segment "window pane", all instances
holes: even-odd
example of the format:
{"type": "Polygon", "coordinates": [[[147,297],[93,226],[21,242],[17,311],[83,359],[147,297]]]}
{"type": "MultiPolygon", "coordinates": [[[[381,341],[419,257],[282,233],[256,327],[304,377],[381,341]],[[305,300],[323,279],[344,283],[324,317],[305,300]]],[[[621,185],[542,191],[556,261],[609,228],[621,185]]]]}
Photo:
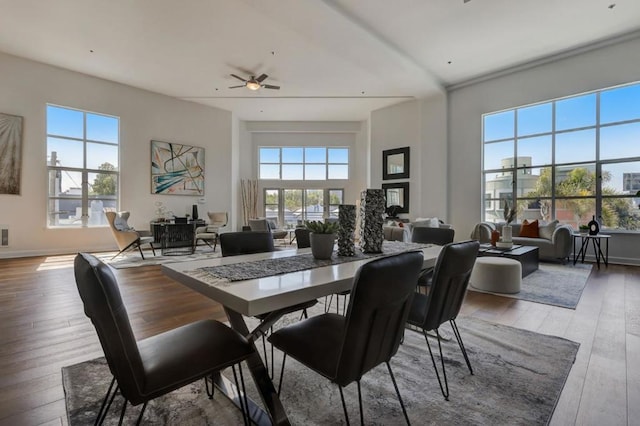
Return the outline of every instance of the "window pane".
{"type": "Polygon", "coordinates": [[[282,166],[282,180],[303,180],[303,168],[302,164],[298,165],[284,164],[282,166]]]}
{"type": "MultiPolygon", "coordinates": [[[[513,189],[512,185],[513,177],[513,172],[504,172],[502,173],[487,173],[484,175],[485,183],[484,181],[485,195],[489,198],[498,200],[506,196],[503,194],[511,194],[513,189]]],[[[500,217],[502,217],[502,210],[504,209],[504,205],[497,202],[492,204],[490,209],[495,210],[500,217]]],[[[512,199],[511,195],[508,197],[512,199]]]]}
{"type": "Polygon", "coordinates": [[[280,148],[259,148],[259,163],[280,163],[280,148]]]}
{"type": "Polygon", "coordinates": [[[105,226],[109,224],[104,213],[104,208],[117,208],[117,200],[115,197],[111,199],[92,199],[89,204],[89,208],[88,212],[89,216],[88,225],[93,226],[105,226]]]}
{"type": "Polygon", "coordinates": [[[115,198],[117,194],[118,184],[118,174],[94,173],[88,173],[89,191],[89,197],[96,198],[105,198],[105,196],[110,196],[115,198]]]}
{"type": "Polygon", "coordinates": [[[600,100],[601,106],[600,120],[602,124],[635,119],[640,119],[640,84],[633,85],[605,91],[602,92],[600,100]]]}
{"type": "Polygon", "coordinates": [[[497,169],[513,167],[514,145],[514,141],[508,141],[504,142],[490,143],[484,145],[484,169],[488,170],[491,169],[497,169]]]}
{"type": "Polygon", "coordinates": [[[280,166],[278,165],[269,165],[261,164],[260,167],[260,179],[280,179],[280,166]]]}
{"type": "Polygon", "coordinates": [[[635,194],[640,190],[640,162],[631,162],[604,164],[602,166],[602,191],[603,195],[635,194]]]}
{"type": "Polygon", "coordinates": [[[602,209],[601,228],[610,229],[619,229],[636,230],[640,229],[640,212],[637,207],[637,205],[633,198],[605,197],[602,201],[602,209]]]}
{"type": "Polygon", "coordinates": [[[640,122],[613,126],[602,127],[600,131],[600,159],[616,159],[621,158],[636,157],[640,156],[640,122]]]}
{"type": "Polygon", "coordinates": [[[517,110],[518,136],[519,136],[551,132],[552,128],[552,103],[548,103],[544,104],[523,108],[517,110]]]}
{"type": "Polygon", "coordinates": [[[329,203],[332,205],[336,205],[343,204],[343,200],[344,192],[343,190],[330,190],[329,192],[329,196],[330,198],[329,203]]]}
{"type": "Polygon", "coordinates": [[[326,180],[326,167],[323,163],[322,165],[305,165],[305,180],[326,180]]]}
{"type": "Polygon", "coordinates": [[[265,190],[265,204],[273,204],[277,205],[279,202],[278,197],[279,199],[279,191],[276,189],[269,189],[265,190]]]}
{"type": "Polygon", "coordinates": [[[588,198],[584,199],[573,199],[569,200],[565,199],[556,199],[556,206],[555,217],[560,223],[571,225],[574,229],[578,229],[579,225],[586,225],[590,221],[595,214],[595,198],[588,198]]]}
{"type": "Polygon", "coordinates": [[[348,165],[336,165],[330,164],[328,167],[328,179],[348,179],[348,165]]]}
{"type": "Polygon", "coordinates": [[[74,167],[79,168],[84,167],[83,154],[83,142],[74,140],[54,138],[52,137],[47,137],[47,158],[50,166],[74,167]]]}
{"type": "Polygon", "coordinates": [[[47,105],[47,134],[54,135],[78,138],[83,138],[84,136],[83,112],[75,110],[47,105]]]}
{"type": "Polygon", "coordinates": [[[303,191],[300,189],[284,189],[284,219],[286,224],[298,225],[298,221],[304,221],[303,214],[302,197],[303,191]]]}
{"type": "Polygon", "coordinates": [[[97,144],[88,142],[87,145],[87,168],[91,169],[110,170],[118,170],[118,146],[116,145],[97,144]]]}
{"type": "Polygon", "coordinates": [[[563,166],[559,166],[555,168],[555,188],[556,196],[562,197],[573,196],[588,196],[595,195],[596,189],[596,183],[595,164],[588,164],[575,166],[571,165],[563,166]]]}
{"type": "Polygon", "coordinates": [[[556,130],[564,130],[592,126],[596,124],[596,94],[589,94],[558,101],[556,103],[556,130]]]}
{"type": "Polygon", "coordinates": [[[522,166],[522,162],[529,166],[547,165],[552,163],[552,138],[550,134],[546,136],[532,137],[529,138],[519,139],[517,143],[518,161],[518,166],[522,166]],[[530,157],[530,161],[527,161],[521,157],[530,157]]]}
{"type": "Polygon", "coordinates": [[[48,190],[49,196],[57,196],[76,197],[81,198],[82,192],[82,172],[63,170],[49,170],[49,186],[48,190]]]}
{"type": "Polygon", "coordinates": [[[590,130],[574,131],[575,132],[561,133],[556,135],[556,152],[555,163],[564,163],[584,161],[591,161],[595,160],[595,129],[588,129],[590,130]]]}
{"type": "Polygon", "coordinates": [[[484,116],[484,141],[489,141],[502,139],[513,138],[514,134],[515,120],[514,122],[515,113],[513,110],[500,113],[488,115],[484,116]]]}
{"type": "Polygon", "coordinates": [[[305,148],[305,163],[326,163],[326,148],[305,148]]]}
{"type": "Polygon", "coordinates": [[[118,143],[118,119],[116,118],[102,115],[90,114],[88,113],[86,117],[87,121],[87,139],[91,140],[118,143]]]}
{"type": "Polygon", "coordinates": [[[296,147],[294,148],[286,148],[282,147],[282,163],[303,163],[303,148],[296,147]]]}
{"type": "Polygon", "coordinates": [[[81,216],[82,214],[82,201],[79,197],[75,199],[50,199],[48,208],[49,216],[48,226],[73,226],[75,227],[82,224],[81,216]]]}
{"type": "Polygon", "coordinates": [[[348,164],[348,154],[349,150],[346,148],[328,148],[328,163],[341,163],[348,164]]]}
{"type": "Polygon", "coordinates": [[[545,194],[538,194],[538,191],[544,191],[543,183],[541,180],[541,168],[522,168],[517,170],[516,176],[517,188],[517,197],[537,197],[545,194]]]}
{"type": "Polygon", "coordinates": [[[323,204],[324,206],[323,197],[323,190],[307,189],[305,196],[306,197],[305,204],[306,220],[323,220],[323,204]]]}

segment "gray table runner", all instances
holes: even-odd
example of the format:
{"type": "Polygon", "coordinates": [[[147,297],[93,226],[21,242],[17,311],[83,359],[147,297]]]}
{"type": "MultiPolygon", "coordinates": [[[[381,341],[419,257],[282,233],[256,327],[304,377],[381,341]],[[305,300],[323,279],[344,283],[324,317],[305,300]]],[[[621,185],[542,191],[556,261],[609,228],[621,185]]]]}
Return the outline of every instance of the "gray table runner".
{"type": "Polygon", "coordinates": [[[306,270],[376,257],[385,256],[429,247],[430,244],[407,243],[395,241],[383,241],[383,253],[362,253],[358,247],[356,251],[356,255],[352,257],[344,257],[334,254],[330,260],[316,260],[311,253],[297,255],[289,257],[259,260],[234,264],[200,268],[195,270],[213,277],[230,282],[255,279],[306,270]]]}

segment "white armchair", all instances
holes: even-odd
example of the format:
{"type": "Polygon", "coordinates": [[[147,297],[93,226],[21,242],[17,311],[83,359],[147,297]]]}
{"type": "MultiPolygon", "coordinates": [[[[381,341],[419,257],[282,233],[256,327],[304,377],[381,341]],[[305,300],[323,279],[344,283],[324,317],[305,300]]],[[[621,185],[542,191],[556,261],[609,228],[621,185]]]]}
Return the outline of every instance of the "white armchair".
{"type": "Polygon", "coordinates": [[[202,240],[204,242],[215,251],[219,238],[219,230],[228,224],[228,212],[207,212],[210,222],[207,226],[197,227],[194,236],[195,240],[193,245],[197,247],[198,240],[202,240]],[[210,244],[213,243],[213,246],[210,244]]]}

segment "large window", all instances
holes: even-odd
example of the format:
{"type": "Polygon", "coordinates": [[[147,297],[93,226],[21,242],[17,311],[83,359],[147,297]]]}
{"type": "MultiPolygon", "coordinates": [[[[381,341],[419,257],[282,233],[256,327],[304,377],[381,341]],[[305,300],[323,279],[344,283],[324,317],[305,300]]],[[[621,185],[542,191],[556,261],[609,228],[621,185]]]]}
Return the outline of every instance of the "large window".
{"type": "Polygon", "coordinates": [[[517,204],[519,219],[557,220],[575,226],[589,222],[594,215],[599,218],[604,228],[635,230],[640,229],[640,213],[637,206],[640,199],[640,84],[636,83],[485,115],[483,117],[483,190],[484,220],[502,221],[505,201],[517,204]]]}
{"type": "Polygon", "coordinates": [[[327,218],[338,218],[338,205],[343,204],[344,196],[344,189],[264,189],[264,217],[277,219],[279,224],[283,227],[294,227],[298,224],[308,220],[317,220],[321,221],[327,218]]]}
{"type": "Polygon", "coordinates": [[[341,147],[259,147],[259,178],[265,180],[322,180],[349,179],[349,149],[341,147]]]}
{"type": "Polygon", "coordinates": [[[83,226],[97,226],[106,224],[103,207],[117,207],[119,167],[119,118],[59,106],[47,105],[46,127],[47,135],[48,203],[48,226],[78,227],[83,226]]]}

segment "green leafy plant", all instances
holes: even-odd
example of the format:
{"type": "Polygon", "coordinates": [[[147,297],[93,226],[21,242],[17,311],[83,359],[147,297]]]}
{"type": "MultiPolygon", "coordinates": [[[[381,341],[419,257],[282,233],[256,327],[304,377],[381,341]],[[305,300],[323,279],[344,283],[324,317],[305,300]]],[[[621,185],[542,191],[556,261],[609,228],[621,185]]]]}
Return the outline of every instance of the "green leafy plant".
{"type": "Polygon", "coordinates": [[[309,221],[305,221],[305,225],[308,230],[314,233],[321,234],[332,234],[336,233],[340,225],[336,222],[309,221]]]}
{"type": "Polygon", "coordinates": [[[504,211],[503,215],[507,225],[508,225],[516,218],[517,210],[509,205],[509,203],[506,199],[505,202],[504,207],[504,211]]]}
{"type": "Polygon", "coordinates": [[[584,224],[583,225],[579,225],[579,230],[585,232],[589,230],[589,226],[584,224]]]}

